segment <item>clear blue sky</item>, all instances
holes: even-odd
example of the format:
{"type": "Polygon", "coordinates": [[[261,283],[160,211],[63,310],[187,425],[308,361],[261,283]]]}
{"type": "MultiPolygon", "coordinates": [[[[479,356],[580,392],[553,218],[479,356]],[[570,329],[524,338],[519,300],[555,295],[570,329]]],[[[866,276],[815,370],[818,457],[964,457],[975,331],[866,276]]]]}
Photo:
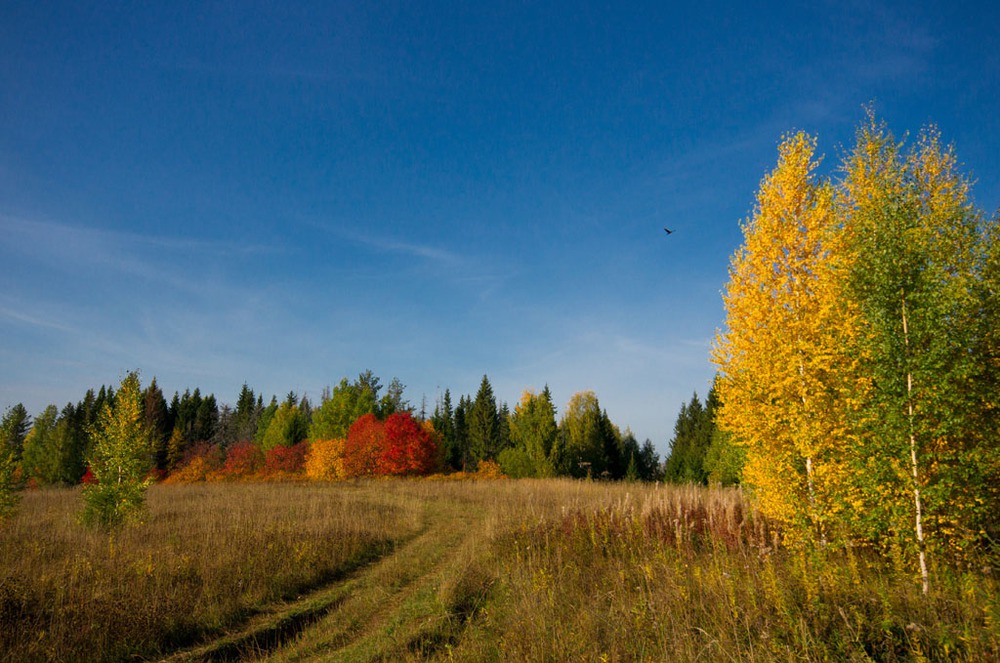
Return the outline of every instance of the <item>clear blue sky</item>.
{"type": "Polygon", "coordinates": [[[720,292],[760,180],[775,163],[780,135],[799,128],[817,136],[830,170],[850,143],[868,101],[899,135],[934,121],[974,178],[977,203],[992,212],[1000,203],[1000,11],[996,2],[609,3],[413,2],[52,3],[7,1],[0,11],[0,410],[22,401],[31,413],[80,399],[88,387],[117,383],[127,369],[141,368],[144,385],[155,375],[166,393],[197,387],[233,404],[244,381],[266,398],[293,390],[317,400],[323,387],[370,368],[384,380],[399,376],[412,403],[432,405],[443,390],[474,395],[483,373],[512,408],[524,388],[550,385],[560,413],[574,391],[593,389],[613,420],[665,451],[680,404],[710,385],[709,345],[724,320],[720,292]]]}

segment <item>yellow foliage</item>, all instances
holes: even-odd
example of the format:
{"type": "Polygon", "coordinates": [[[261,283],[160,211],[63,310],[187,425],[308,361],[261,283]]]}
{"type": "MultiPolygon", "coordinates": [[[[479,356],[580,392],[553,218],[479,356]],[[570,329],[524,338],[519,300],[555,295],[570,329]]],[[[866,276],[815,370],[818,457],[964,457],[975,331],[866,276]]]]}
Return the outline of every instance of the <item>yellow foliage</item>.
{"type": "Polygon", "coordinates": [[[744,482],[754,491],[765,514],[785,524],[795,538],[796,526],[821,531],[827,517],[834,511],[829,488],[837,479],[836,443],[843,434],[842,404],[837,400],[841,382],[851,374],[851,361],[842,351],[844,336],[851,334],[852,314],[843,304],[834,270],[837,237],[833,190],[828,182],[817,180],[814,140],[802,133],[786,137],[780,145],[778,166],[762,182],[753,216],[744,226],[745,242],[733,259],[725,295],[727,330],[718,335],[712,358],[720,367],[718,426],[732,433],[735,442],[747,448],[744,482]]]}
{"type": "Polygon", "coordinates": [[[305,462],[305,472],[308,479],[330,481],[346,478],[343,468],[345,439],[331,439],[329,440],[317,440],[312,443],[305,462]]]}

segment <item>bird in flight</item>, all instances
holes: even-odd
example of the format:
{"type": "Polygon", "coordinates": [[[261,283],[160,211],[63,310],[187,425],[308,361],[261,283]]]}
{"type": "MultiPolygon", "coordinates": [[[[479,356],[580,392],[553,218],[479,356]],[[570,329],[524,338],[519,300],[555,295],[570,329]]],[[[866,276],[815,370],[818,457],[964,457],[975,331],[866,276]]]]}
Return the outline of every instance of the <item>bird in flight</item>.
{"type": "Polygon", "coordinates": [[[673,233],[673,231],[665,227],[664,226],[664,231],[665,231],[667,235],[669,235],[673,233]]]}

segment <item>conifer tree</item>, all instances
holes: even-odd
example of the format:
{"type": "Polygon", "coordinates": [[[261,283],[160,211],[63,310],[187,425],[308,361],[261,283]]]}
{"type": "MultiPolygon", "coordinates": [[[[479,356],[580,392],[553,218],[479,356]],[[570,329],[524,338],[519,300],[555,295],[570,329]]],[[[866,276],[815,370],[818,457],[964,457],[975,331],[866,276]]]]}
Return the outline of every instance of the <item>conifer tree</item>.
{"type": "Polygon", "coordinates": [[[9,451],[15,463],[20,460],[25,439],[31,428],[31,418],[22,403],[18,403],[6,411],[0,424],[0,453],[4,450],[9,451]]]}
{"type": "Polygon", "coordinates": [[[470,452],[473,464],[483,460],[491,460],[495,459],[499,445],[500,437],[500,424],[496,401],[488,377],[484,375],[475,399],[469,412],[467,421],[470,452]]]}
{"type": "Polygon", "coordinates": [[[539,395],[529,390],[524,391],[510,418],[509,424],[512,448],[523,451],[530,476],[546,477],[554,476],[555,471],[550,458],[558,431],[555,416],[555,409],[547,386],[539,395]]]}

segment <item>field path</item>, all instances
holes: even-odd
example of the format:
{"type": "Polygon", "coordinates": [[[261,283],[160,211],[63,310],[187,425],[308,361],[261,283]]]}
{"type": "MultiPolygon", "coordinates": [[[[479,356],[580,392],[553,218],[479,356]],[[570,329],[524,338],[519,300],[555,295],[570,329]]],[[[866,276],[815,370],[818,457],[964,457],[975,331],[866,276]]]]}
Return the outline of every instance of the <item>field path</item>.
{"type": "Polygon", "coordinates": [[[284,661],[341,660],[348,661],[422,659],[446,654],[460,638],[465,625],[492,582],[478,562],[485,528],[485,512],[480,503],[447,497],[414,497],[421,501],[423,522],[419,532],[381,559],[365,567],[345,579],[260,614],[238,630],[199,647],[177,653],[164,661],[227,661],[250,660],[284,661]]]}

